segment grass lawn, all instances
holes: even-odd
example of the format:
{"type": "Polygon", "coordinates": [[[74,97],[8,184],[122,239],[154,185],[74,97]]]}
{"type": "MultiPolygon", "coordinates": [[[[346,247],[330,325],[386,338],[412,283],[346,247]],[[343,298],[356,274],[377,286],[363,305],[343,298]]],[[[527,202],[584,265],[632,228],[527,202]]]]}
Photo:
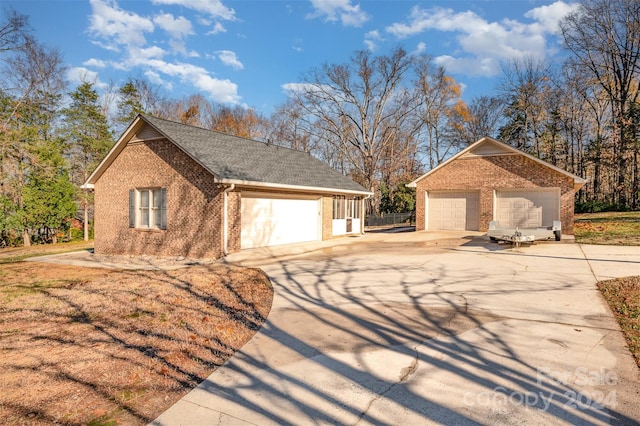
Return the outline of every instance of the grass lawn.
{"type": "MultiPolygon", "coordinates": [[[[576,215],[574,229],[576,242],[586,244],[627,245],[640,246],[640,212],[606,212],[604,213],[584,214],[576,215]]],[[[617,279],[599,282],[598,287],[616,317],[625,336],[629,348],[638,366],[640,367],[640,277],[625,277],[617,279]]]]}
{"type": "Polygon", "coordinates": [[[579,214],[575,216],[574,230],[576,242],[584,244],[627,245],[640,245],[640,212],[602,212],[604,213],[583,214],[579,214]]]}
{"type": "Polygon", "coordinates": [[[269,280],[262,271],[216,264],[169,271],[123,271],[17,261],[33,253],[41,254],[43,246],[9,252],[0,251],[0,401],[0,424],[144,425],[150,422],[207,377],[255,334],[266,318],[270,309],[273,293],[269,280]]]}

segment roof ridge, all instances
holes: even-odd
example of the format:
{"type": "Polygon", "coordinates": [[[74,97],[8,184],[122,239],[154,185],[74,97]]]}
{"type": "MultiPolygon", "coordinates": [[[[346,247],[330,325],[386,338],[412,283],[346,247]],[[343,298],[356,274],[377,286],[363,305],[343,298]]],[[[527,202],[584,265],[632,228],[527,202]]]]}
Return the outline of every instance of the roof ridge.
{"type": "Polygon", "coordinates": [[[205,128],[205,127],[193,125],[188,124],[173,120],[155,116],[154,115],[139,113],[145,119],[158,120],[177,125],[201,130],[221,135],[246,141],[273,147],[280,148],[308,155],[313,157],[310,152],[300,150],[268,142],[258,140],[247,137],[230,134],[215,130],[205,128]]]}

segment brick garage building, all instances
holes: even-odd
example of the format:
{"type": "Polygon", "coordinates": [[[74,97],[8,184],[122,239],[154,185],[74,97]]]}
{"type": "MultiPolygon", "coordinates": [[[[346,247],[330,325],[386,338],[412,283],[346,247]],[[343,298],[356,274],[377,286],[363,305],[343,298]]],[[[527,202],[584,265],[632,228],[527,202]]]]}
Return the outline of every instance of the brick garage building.
{"type": "Polygon", "coordinates": [[[587,182],[581,178],[496,140],[485,137],[465,149],[447,161],[407,185],[416,188],[416,230],[453,230],[488,231],[490,221],[498,221],[501,226],[527,228],[551,226],[554,220],[562,221],[562,233],[573,234],[574,201],[575,193],[587,182]]]}
{"type": "Polygon", "coordinates": [[[99,254],[131,255],[180,256],[199,258],[216,258],[243,249],[299,242],[323,240],[364,231],[363,200],[371,194],[363,187],[306,153],[144,115],[138,115],[84,185],[95,191],[95,252],[99,254]]]}

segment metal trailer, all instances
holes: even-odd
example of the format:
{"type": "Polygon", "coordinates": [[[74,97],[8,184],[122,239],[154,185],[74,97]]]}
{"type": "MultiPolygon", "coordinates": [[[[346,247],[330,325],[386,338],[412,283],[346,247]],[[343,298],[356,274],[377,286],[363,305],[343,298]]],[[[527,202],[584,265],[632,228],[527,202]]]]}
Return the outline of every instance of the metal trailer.
{"type": "Polygon", "coordinates": [[[510,243],[518,246],[522,243],[532,243],[541,240],[550,240],[561,241],[562,236],[561,227],[561,221],[553,221],[553,226],[532,228],[511,228],[503,227],[496,221],[491,221],[489,227],[487,234],[491,241],[497,242],[510,243]]]}

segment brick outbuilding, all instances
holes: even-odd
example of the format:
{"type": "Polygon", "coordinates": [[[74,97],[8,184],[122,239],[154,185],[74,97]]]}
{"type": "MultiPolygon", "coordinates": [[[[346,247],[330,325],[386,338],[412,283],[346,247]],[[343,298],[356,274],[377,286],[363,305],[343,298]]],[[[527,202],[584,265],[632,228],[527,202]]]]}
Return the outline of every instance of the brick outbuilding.
{"type": "Polygon", "coordinates": [[[517,149],[491,138],[485,137],[407,185],[416,188],[416,230],[451,230],[488,231],[490,221],[498,221],[502,227],[529,228],[551,226],[553,221],[561,220],[563,234],[573,234],[574,209],[575,193],[585,184],[585,180],[517,149]]]}
{"type": "Polygon", "coordinates": [[[99,254],[130,255],[181,256],[196,258],[216,258],[242,249],[300,242],[323,240],[364,231],[363,200],[372,194],[364,188],[307,153],[293,150],[271,144],[228,135],[145,115],[138,115],[84,185],[95,191],[95,252],[99,254]]]}

